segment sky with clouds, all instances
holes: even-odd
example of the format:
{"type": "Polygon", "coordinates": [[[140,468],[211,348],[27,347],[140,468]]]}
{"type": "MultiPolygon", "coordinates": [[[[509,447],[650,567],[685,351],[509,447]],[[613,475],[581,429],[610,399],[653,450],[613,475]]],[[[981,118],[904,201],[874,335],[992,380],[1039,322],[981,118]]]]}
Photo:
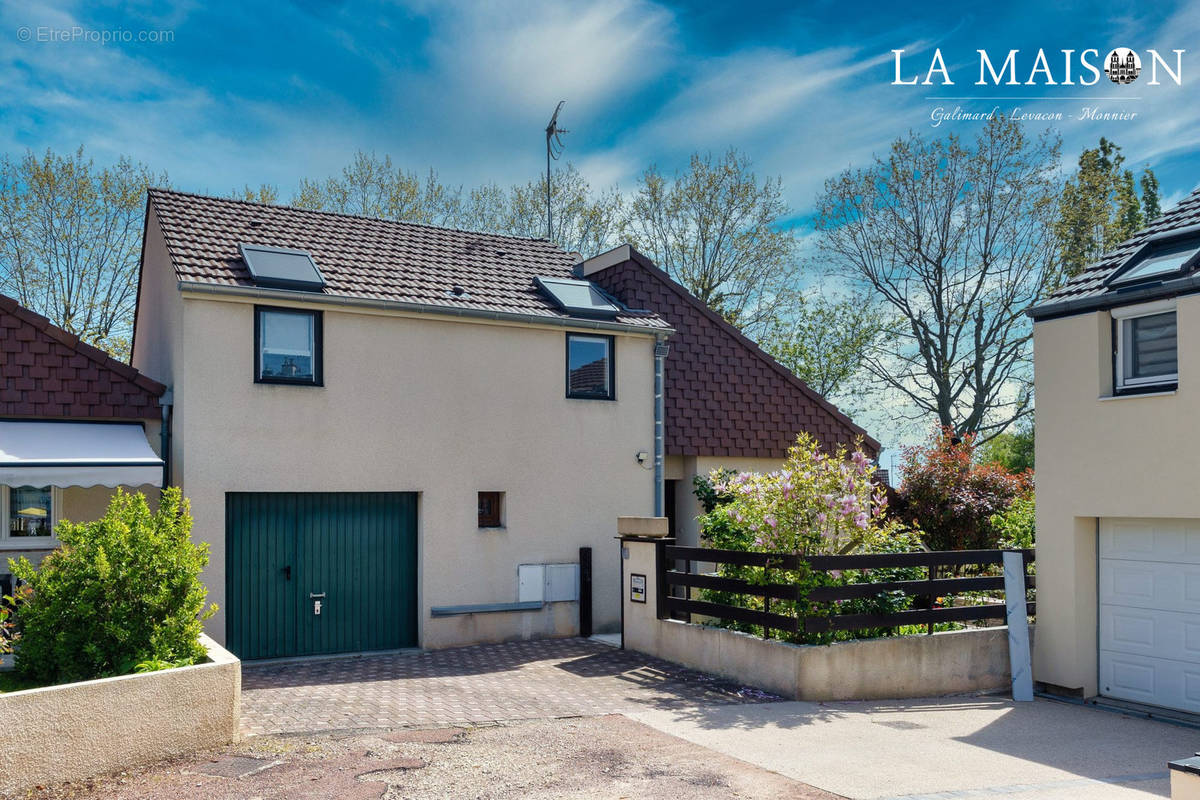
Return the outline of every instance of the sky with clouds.
{"type": "Polygon", "coordinates": [[[1102,122],[1068,119],[1058,124],[1068,157],[1103,134],[1122,144],[1132,165],[1153,164],[1169,197],[1178,197],[1199,183],[1200,50],[1183,54],[1183,85],[1147,86],[1145,77],[1132,85],[975,87],[981,46],[999,63],[1010,49],[1019,49],[1018,76],[1023,82],[1040,47],[1062,81],[1062,49],[1158,48],[1164,55],[1198,41],[1200,4],[991,3],[918,4],[820,2],[656,3],[645,0],[573,0],[485,3],[433,1],[344,3],[301,0],[291,3],[6,3],[0,13],[0,146],[5,150],[85,147],[101,161],[124,154],[166,170],[177,185],[222,193],[248,183],[274,183],[288,198],[300,177],[334,173],[359,148],[385,153],[418,172],[432,166],[453,183],[525,181],[537,175],[543,162],[542,130],[557,100],[566,99],[567,156],[598,186],[631,186],[650,162],[673,171],[694,151],[745,150],[762,173],[782,177],[789,201],[801,220],[826,176],[864,161],[906,130],[971,133],[975,122],[930,123],[933,108],[1059,110],[1075,116],[1087,104],[1138,114],[1133,120],[1102,122]],[[903,78],[925,73],[934,48],[940,48],[955,85],[895,86],[892,49],[904,49],[903,78]],[[170,41],[138,41],[143,32],[169,31],[170,41]],[[133,41],[94,41],[125,31],[133,41]],[[982,96],[982,100],[942,101],[941,97],[982,96]]]}
{"type": "Polygon", "coordinates": [[[595,186],[631,189],[647,164],[674,172],[692,152],[739,148],[751,157],[761,175],[780,176],[801,235],[821,182],[844,167],[863,163],[909,129],[931,135],[972,134],[979,122],[951,121],[932,127],[933,110],[1062,112],[1063,122],[1027,122],[1034,129],[1056,128],[1064,140],[1064,167],[1102,135],[1122,145],[1131,166],[1153,165],[1169,203],[1200,184],[1200,2],[1111,3],[967,2],[948,4],[678,0],[526,0],[504,3],[428,0],[385,2],[33,2],[0,5],[0,152],[83,147],[101,163],[125,154],[166,172],[178,187],[222,194],[247,184],[274,183],[286,201],[301,178],[336,173],[358,149],[390,154],[397,163],[420,172],[432,166],[451,184],[524,182],[537,176],[544,165],[543,129],[558,99],[567,100],[560,122],[568,129],[566,154],[595,186]],[[1136,49],[1147,67],[1154,47],[1174,66],[1174,50],[1183,48],[1181,82],[1150,86],[1146,75],[1127,87],[1106,80],[1082,87],[1079,53],[1093,47],[1101,57],[1116,46],[1136,49]],[[1015,48],[1019,86],[977,86],[980,47],[998,64],[1015,48]],[[903,49],[902,78],[924,75],[937,48],[955,85],[895,85],[894,49],[903,49]],[[1055,85],[1026,85],[1037,49],[1045,49],[1055,85]],[[1084,106],[1135,115],[1130,120],[1103,122],[1078,118],[1084,106]],[[1074,85],[1064,86],[1063,50],[1071,50],[1074,85]]]}

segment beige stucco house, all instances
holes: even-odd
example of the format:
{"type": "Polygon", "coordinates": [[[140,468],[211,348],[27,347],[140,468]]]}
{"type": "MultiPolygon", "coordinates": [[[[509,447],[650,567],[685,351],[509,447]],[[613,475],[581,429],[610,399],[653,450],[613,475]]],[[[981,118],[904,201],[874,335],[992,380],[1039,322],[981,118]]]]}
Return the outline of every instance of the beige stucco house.
{"type": "Polygon", "coordinates": [[[1200,443],[1200,273],[1200,193],[1195,193],[1032,309],[1035,348],[1038,631],[1035,654],[1035,678],[1053,690],[1086,697],[1094,695],[1194,712],[1200,711],[1200,493],[1196,488],[1196,466],[1200,443]]]}
{"type": "Polygon", "coordinates": [[[688,451],[671,435],[672,362],[683,365],[690,341],[709,331],[681,331],[667,314],[641,302],[634,285],[618,279],[636,259],[630,254],[587,265],[548,242],[153,190],[148,201],[132,364],[172,389],[170,471],[192,503],[195,536],[212,547],[206,582],[219,609],[209,631],[244,659],[418,646],[429,648],[524,637],[575,635],[590,599],[593,631],[616,631],[620,620],[616,517],[677,513],[671,481],[723,454],[776,462],[799,429],[823,429],[830,414],[845,441],[862,432],[794,378],[769,377],[762,371],[714,367],[751,413],[759,395],[774,444],[721,450],[697,441],[688,451]],[[591,550],[591,591],[585,561],[581,547],[591,550]]]}

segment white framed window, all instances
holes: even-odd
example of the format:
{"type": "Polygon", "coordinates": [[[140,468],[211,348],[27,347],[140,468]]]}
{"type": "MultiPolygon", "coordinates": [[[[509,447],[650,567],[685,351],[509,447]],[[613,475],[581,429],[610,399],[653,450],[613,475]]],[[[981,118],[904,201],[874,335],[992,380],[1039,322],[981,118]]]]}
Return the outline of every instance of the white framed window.
{"type": "Polygon", "coordinates": [[[0,549],[39,549],[56,547],[59,541],[53,534],[53,530],[58,521],[61,508],[61,488],[47,486],[0,486],[0,549]]]}
{"type": "Polygon", "coordinates": [[[1178,381],[1178,358],[1176,302],[1172,299],[1112,310],[1114,329],[1114,388],[1117,393],[1131,393],[1161,390],[1174,387],[1178,381]]]}

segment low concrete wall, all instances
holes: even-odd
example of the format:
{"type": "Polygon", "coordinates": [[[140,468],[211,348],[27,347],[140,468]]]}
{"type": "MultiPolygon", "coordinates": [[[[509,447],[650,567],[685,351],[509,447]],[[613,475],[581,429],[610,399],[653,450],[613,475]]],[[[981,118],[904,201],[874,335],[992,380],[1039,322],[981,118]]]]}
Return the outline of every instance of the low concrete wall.
{"type": "Polygon", "coordinates": [[[0,796],[33,786],[83,778],[180,753],[221,745],[236,738],[239,727],[241,674],[239,660],[206,636],[202,637],[211,661],[201,665],[0,694],[0,796]]]}
{"type": "Polygon", "coordinates": [[[623,558],[624,647],[792,698],[806,700],[897,699],[1009,688],[1010,672],[1006,627],[862,640],[824,645],[794,645],[729,630],[656,618],[655,541],[627,538],[622,540],[623,558]],[[646,576],[645,604],[631,600],[631,575],[646,576]]]}

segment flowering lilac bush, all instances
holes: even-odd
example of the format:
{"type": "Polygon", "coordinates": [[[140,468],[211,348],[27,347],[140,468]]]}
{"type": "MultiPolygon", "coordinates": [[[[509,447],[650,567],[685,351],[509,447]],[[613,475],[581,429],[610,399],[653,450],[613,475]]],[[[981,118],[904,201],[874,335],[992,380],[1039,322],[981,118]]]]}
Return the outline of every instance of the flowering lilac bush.
{"type": "MultiPolygon", "coordinates": [[[[838,448],[832,455],[822,451],[813,437],[801,434],[780,470],[764,474],[720,470],[696,481],[696,492],[707,512],[700,518],[702,534],[708,545],[722,549],[814,555],[859,552],[905,552],[919,547],[917,537],[888,516],[886,492],[872,482],[874,467],[861,449],[838,448]]],[[[920,569],[883,569],[829,573],[823,571],[771,569],[722,564],[718,574],[756,584],[781,583],[800,587],[801,601],[772,600],[769,611],[778,614],[809,617],[841,613],[890,613],[910,608],[912,599],[898,592],[882,592],[873,597],[829,603],[809,602],[806,596],[814,587],[866,582],[920,579],[920,569]]],[[[810,644],[895,633],[884,628],[857,631],[786,635],[787,640],[810,644]]],[[[706,601],[765,611],[761,597],[709,590],[700,594],[706,601]]],[[[763,628],[745,623],[723,622],[723,626],[761,635],[763,628]]]]}
{"type": "Polygon", "coordinates": [[[713,546],[759,551],[810,554],[848,553],[861,549],[869,550],[891,543],[898,535],[898,525],[886,516],[887,498],[884,489],[873,484],[874,466],[860,448],[850,452],[843,446],[831,455],[822,451],[813,437],[801,433],[781,469],[767,474],[717,471],[709,476],[710,495],[720,500],[701,519],[701,528],[713,546]]]}

